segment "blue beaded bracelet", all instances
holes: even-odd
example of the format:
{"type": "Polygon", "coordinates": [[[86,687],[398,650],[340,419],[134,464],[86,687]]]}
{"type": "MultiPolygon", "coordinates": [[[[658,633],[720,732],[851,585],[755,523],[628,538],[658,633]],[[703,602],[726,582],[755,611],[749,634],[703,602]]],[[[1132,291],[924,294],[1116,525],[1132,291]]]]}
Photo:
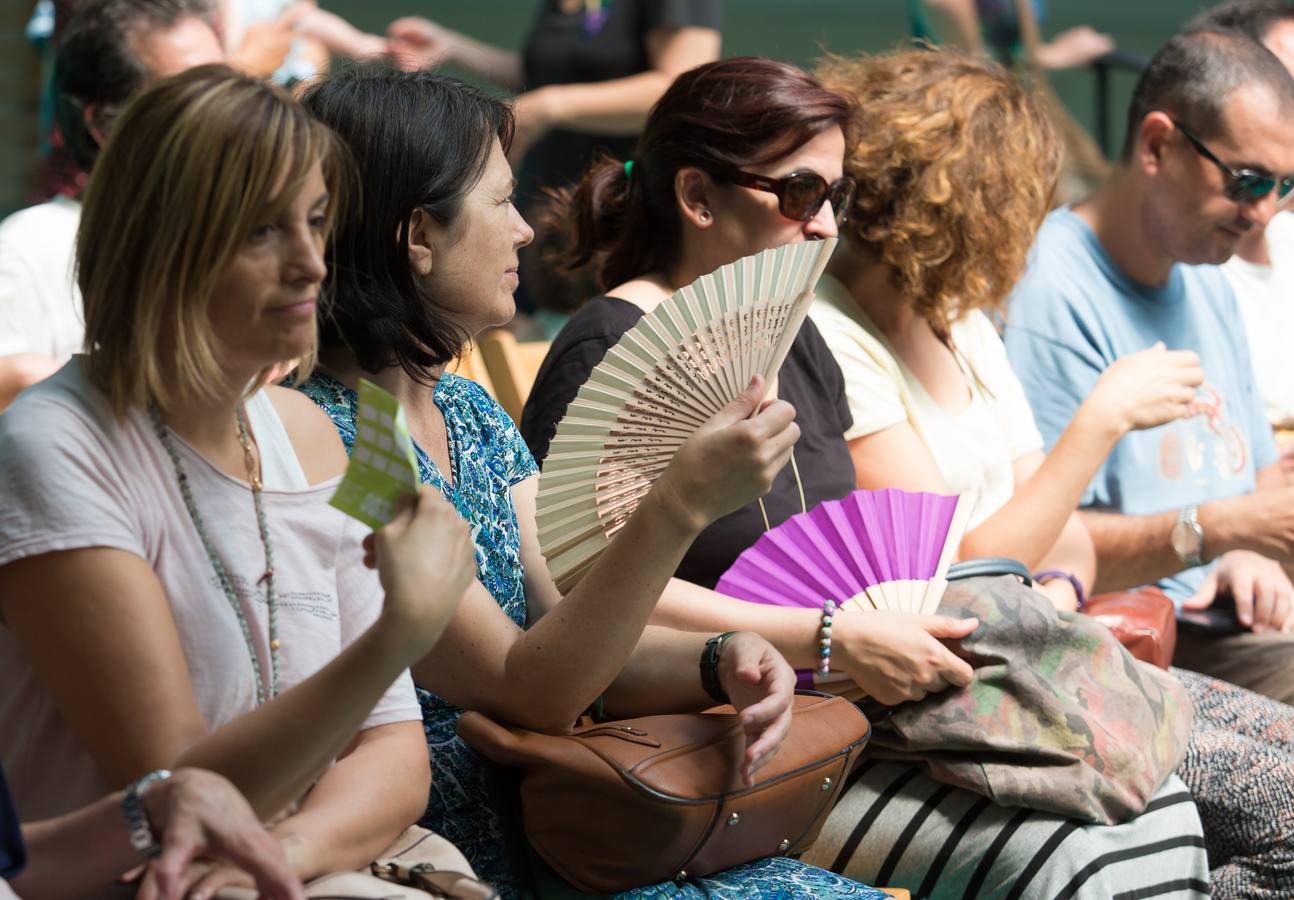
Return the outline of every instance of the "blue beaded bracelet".
{"type": "Polygon", "coordinates": [[[819,675],[826,676],[830,668],[831,646],[831,632],[834,614],[836,610],[836,603],[831,600],[824,601],[820,627],[819,650],[820,663],[817,670],[819,675]]]}

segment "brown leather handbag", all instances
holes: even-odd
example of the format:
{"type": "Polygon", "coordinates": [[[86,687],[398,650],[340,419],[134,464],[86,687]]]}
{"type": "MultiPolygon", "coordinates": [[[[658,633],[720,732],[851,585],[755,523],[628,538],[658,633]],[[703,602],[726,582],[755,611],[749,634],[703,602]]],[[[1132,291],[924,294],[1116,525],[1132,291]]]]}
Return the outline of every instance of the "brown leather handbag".
{"type": "Polygon", "coordinates": [[[457,721],[458,734],[491,762],[520,770],[521,818],[526,837],[545,862],[571,885],[585,892],[612,893],[675,879],[708,875],[757,858],[801,852],[813,843],[871,733],[869,721],[855,706],[840,698],[808,692],[796,695],[790,734],[776,754],[759,770],[754,787],[743,786],[737,772],[746,741],[734,708],[724,705],[703,713],[652,716],[598,723],[584,722],[569,734],[551,735],[500,725],[480,713],[468,712],[457,721]]]}
{"type": "Polygon", "coordinates": [[[1093,597],[1087,602],[1082,611],[1103,624],[1112,631],[1123,646],[1135,657],[1164,669],[1171,667],[1175,647],[1177,631],[1175,606],[1163,591],[1154,587],[1144,587],[1136,590],[1103,594],[1093,597]]]}
{"type": "MultiPolygon", "coordinates": [[[[1175,606],[1163,591],[1152,585],[1134,590],[1101,594],[1089,599],[1082,609],[1083,613],[1097,620],[1111,631],[1133,657],[1163,669],[1170,668],[1175,648],[1177,630],[1175,606]]],[[[950,582],[966,578],[1013,575],[1021,579],[1027,587],[1032,585],[1032,577],[1028,568],[1018,561],[1002,557],[987,557],[957,562],[950,567],[947,577],[950,582]]]]}

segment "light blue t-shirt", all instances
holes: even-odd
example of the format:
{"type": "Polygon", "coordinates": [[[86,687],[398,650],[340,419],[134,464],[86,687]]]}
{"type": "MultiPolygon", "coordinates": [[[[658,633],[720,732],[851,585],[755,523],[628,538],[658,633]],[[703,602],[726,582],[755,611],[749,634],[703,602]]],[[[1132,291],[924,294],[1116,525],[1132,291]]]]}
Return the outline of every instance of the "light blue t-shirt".
{"type": "MultiPolygon", "coordinates": [[[[1163,341],[1169,349],[1192,349],[1200,355],[1207,382],[1198,390],[1195,415],[1154,429],[1133,432],[1121,439],[1087,488],[1083,506],[1145,516],[1254,491],[1256,471],[1276,461],[1277,451],[1254,380],[1243,324],[1232,289],[1218,266],[1175,265],[1165,286],[1151,287],[1133,281],[1117,268],[1088,224],[1066,207],[1049,214],[1032,249],[1029,269],[1011,296],[1005,341],[1011,364],[1023,384],[1048,450],[1053,446],[1102,373],[1115,360],[1163,341]]],[[[1206,565],[1160,581],[1160,585],[1178,604],[1197,589],[1208,569],[1206,565]]]]}

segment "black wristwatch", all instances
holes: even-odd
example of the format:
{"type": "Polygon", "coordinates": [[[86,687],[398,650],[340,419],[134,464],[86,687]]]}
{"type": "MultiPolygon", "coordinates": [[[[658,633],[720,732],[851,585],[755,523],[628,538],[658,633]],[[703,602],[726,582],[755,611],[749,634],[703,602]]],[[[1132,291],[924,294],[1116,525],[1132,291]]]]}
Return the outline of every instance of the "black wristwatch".
{"type": "Polygon", "coordinates": [[[730,631],[714,636],[707,640],[700,660],[700,674],[702,686],[706,693],[719,704],[729,704],[731,701],[723,687],[719,675],[718,668],[724,644],[737,632],[730,631]]]}

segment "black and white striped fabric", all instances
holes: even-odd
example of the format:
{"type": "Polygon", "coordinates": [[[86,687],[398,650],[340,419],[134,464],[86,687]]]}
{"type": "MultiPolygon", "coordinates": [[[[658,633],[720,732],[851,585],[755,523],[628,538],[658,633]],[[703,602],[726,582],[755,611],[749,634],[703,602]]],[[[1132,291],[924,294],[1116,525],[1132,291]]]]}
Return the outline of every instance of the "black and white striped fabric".
{"type": "Polygon", "coordinates": [[[909,888],[914,898],[976,898],[980,900],[1132,900],[1136,898],[1176,898],[1194,900],[1209,897],[1209,871],[1201,822],[1189,791],[1177,776],[1171,776],[1139,817],[1120,826],[1087,825],[1047,813],[1001,806],[980,795],[934,781],[914,765],[868,760],[862,764],[805,860],[870,884],[909,888]]]}

